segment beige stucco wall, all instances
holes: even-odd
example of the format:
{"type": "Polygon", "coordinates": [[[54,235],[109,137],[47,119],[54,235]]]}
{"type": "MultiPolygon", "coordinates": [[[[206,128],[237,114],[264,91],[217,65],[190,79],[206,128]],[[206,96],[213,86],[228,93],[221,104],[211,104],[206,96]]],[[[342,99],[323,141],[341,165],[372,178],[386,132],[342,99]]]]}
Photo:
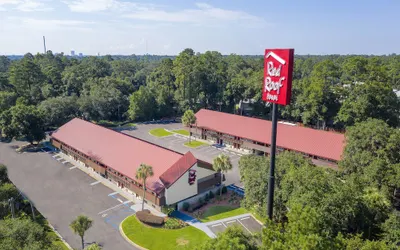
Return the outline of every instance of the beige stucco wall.
{"type": "Polygon", "coordinates": [[[196,180],[194,184],[190,185],[189,185],[188,181],[189,177],[189,171],[188,171],[171,186],[165,191],[166,203],[167,204],[173,204],[177,202],[198,194],[197,183],[198,180],[207,176],[212,175],[215,173],[214,171],[202,168],[199,168],[196,163],[191,169],[196,171],[196,180]]]}

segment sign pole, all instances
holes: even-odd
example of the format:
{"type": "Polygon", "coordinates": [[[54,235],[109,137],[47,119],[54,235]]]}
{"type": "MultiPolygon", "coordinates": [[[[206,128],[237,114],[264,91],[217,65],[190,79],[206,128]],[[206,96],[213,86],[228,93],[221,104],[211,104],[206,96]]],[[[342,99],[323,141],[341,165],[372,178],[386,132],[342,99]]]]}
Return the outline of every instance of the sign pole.
{"type": "Polygon", "coordinates": [[[274,184],[275,186],[275,163],[276,147],[278,108],[278,104],[284,106],[290,103],[294,57],[294,49],[266,49],[264,57],[264,80],[262,92],[262,99],[267,102],[273,103],[272,116],[271,146],[270,149],[270,166],[268,184],[267,211],[268,218],[272,220],[273,216],[274,184]]]}
{"type": "Polygon", "coordinates": [[[276,146],[277,124],[278,109],[278,105],[274,103],[273,102],[272,119],[272,131],[271,136],[270,167],[269,172],[268,191],[267,212],[268,217],[272,220],[273,214],[273,205],[274,193],[275,171],[275,164],[276,146]]]}

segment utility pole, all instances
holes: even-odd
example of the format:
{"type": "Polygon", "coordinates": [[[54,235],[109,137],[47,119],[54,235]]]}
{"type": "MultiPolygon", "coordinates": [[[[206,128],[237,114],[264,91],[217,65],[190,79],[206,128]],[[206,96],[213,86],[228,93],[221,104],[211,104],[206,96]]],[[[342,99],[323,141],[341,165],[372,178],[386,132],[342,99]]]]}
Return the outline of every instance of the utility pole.
{"type": "Polygon", "coordinates": [[[47,52],[46,45],[45,36],[43,36],[44,50],[44,54],[48,53],[47,52]]]}
{"type": "Polygon", "coordinates": [[[12,197],[8,200],[11,210],[12,218],[14,219],[15,217],[15,213],[14,200],[15,202],[14,197],[12,197]]]}

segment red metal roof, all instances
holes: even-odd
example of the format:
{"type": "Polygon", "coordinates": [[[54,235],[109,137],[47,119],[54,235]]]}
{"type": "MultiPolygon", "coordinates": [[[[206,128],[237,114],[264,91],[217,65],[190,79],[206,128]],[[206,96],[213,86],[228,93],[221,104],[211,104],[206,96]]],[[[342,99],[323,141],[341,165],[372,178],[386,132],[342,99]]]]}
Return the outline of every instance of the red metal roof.
{"type": "Polygon", "coordinates": [[[162,181],[166,188],[168,188],[173,184],[186,172],[197,162],[197,160],[189,150],[184,156],[180,159],[171,167],[167,170],[160,176],[160,180],[162,181]]]}
{"type": "MultiPolygon", "coordinates": [[[[135,174],[138,167],[143,163],[147,164],[153,167],[154,176],[148,179],[146,185],[148,188],[158,193],[164,188],[163,184],[159,181],[159,177],[172,166],[175,166],[178,162],[184,167],[191,167],[193,164],[189,166],[183,166],[186,162],[181,159],[187,159],[183,155],[141,140],[129,136],[80,119],[76,118],[62,126],[52,134],[52,137],[85,154],[108,166],[131,179],[135,179],[135,174]]],[[[166,179],[171,180],[178,177],[171,175],[166,179]]]]}
{"type": "MultiPolygon", "coordinates": [[[[290,125],[282,124],[278,123],[277,136],[277,146],[283,148],[300,152],[337,161],[340,160],[345,144],[345,138],[343,134],[290,125]]],[[[197,126],[227,134],[251,140],[269,144],[271,143],[271,137],[272,123],[271,121],[247,117],[209,110],[202,109],[196,113],[197,122],[197,126]]]]}

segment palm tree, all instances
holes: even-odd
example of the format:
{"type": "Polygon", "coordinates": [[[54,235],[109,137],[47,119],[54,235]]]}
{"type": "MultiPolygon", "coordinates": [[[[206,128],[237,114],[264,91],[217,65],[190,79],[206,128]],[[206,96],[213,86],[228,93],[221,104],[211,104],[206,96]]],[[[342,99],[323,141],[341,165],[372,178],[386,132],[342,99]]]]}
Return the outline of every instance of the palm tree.
{"type": "Polygon", "coordinates": [[[79,215],[75,220],[71,222],[70,227],[73,232],[81,237],[82,245],[82,249],[84,249],[84,235],[87,230],[93,225],[93,220],[92,220],[88,217],[84,215],[79,215]]]}
{"type": "Polygon", "coordinates": [[[139,168],[136,171],[136,179],[144,181],[143,182],[143,195],[142,210],[144,210],[144,204],[146,189],[146,179],[154,175],[153,171],[152,166],[144,164],[141,164],[139,168]]]}
{"type": "Polygon", "coordinates": [[[229,157],[227,155],[221,154],[220,155],[213,159],[213,169],[218,172],[218,170],[221,174],[221,184],[220,195],[222,195],[222,190],[223,174],[232,169],[232,164],[229,157]]]}
{"type": "Polygon", "coordinates": [[[193,111],[191,110],[186,110],[182,118],[182,122],[184,126],[188,126],[189,128],[189,144],[191,140],[191,125],[195,123],[196,123],[196,117],[193,111]]]}

